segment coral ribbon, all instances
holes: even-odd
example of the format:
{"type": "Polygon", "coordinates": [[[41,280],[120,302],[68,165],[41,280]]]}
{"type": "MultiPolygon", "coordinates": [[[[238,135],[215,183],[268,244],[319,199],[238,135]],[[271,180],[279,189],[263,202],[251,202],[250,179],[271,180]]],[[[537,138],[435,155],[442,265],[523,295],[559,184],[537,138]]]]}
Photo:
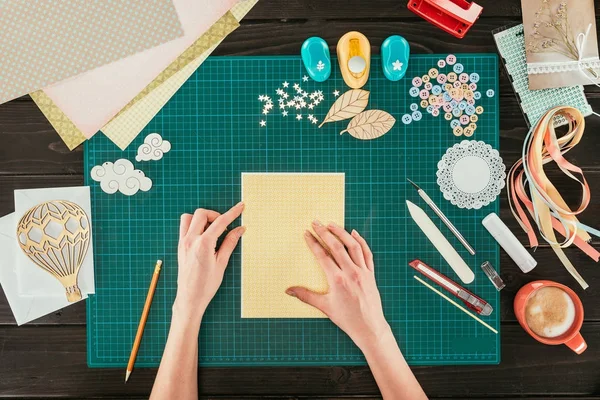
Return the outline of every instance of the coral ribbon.
{"type": "Polygon", "coordinates": [[[543,238],[552,248],[568,271],[585,290],[589,286],[564,254],[563,249],[574,244],[596,261],[600,261],[600,253],[588,243],[592,240],[589,231],[597,235],[597,231],[579,222],[576,216],[585,210],[590,202],[590,189],[582,170],[562,156],[579,143],[583,135],[585,127],[584,117],[578,109],[566,106],[554,108],[545,113],[527,135],[523,149],[522,158],[513,165],[508,175],[508,197],[512,213],[527,234],[531,247],[537,247],[538,241],[528,216],[534,220],[543,238]],[[574,211],[567,205],[560,193],[545,174],[544,165],[554,161],[563,173],[580,184],[582,191],[581,203],[574,211]],[[556,134],[554,126],[554,118],[560,115],[568,121],[568,132],[559,138],[556,134]],[[565,237],[561,243],[556,239],[555,231],[565,237]]]}

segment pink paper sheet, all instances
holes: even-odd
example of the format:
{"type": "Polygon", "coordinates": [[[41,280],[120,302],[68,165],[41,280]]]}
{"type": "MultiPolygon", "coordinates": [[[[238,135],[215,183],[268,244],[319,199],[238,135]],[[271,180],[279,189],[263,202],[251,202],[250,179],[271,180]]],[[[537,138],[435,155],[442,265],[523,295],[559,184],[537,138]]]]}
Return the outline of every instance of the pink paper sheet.
{"type": "Polygon", "coordinates": [[[44,91],[80,130],[88,138],[92,137],[157,76],[201,35],[235,4],[238,0],[173,0],[185,34],[180,38],[126,58],[103,66],[45,88],[44,91]]]}

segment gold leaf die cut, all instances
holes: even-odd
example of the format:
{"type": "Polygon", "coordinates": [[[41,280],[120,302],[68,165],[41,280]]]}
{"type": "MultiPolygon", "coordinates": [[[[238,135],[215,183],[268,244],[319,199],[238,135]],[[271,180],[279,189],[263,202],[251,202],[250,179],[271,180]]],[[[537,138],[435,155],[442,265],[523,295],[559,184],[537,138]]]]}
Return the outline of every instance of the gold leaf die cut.
{"type": "Polygon", "coordinates": [[[358,89],[353,89],[346,92],[337,99],[331,107],[322,123],[319,125],[319,129],[325,123],[343,120],[351,118],[360,113],[365,109],[368,103],[369,95],[369,91],[358,89]]]}
{"type": "Polygon", "coordinates": [[[350,121],[346,130],[339,133],[341,134],[348,132],[352,136],[358,139],[365,140],[369,140],[377,138],[385,134],[394,126],[396,119],[387,112],[379,110],[369,110],[359,114],[350,121]]]}

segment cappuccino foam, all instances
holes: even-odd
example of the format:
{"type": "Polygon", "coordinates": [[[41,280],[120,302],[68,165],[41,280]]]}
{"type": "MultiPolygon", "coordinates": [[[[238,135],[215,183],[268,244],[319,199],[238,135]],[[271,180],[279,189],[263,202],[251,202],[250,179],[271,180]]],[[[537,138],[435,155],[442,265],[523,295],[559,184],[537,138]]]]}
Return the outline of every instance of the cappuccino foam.
{"type": "Polygon", "coordinates": [[[572,325],[575,319],[575,306],[570,296],[562,289],[555,287],[543,287],[534,292],[528,300],[525,309],[525,315],[527,324],[533,332],[542,337],[552,338],[560,336],[567,332],[572,325]]]}

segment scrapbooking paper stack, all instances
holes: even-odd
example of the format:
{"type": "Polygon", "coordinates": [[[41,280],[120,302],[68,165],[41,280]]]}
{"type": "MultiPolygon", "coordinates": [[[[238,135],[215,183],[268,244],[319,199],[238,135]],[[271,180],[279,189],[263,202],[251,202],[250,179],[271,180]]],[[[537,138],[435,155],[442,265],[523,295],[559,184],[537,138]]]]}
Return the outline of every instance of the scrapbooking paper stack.
{"type": "Polygon", "coordinates": [[[3,258],[0,268],[0,283],[18,325],[26,323],[82,300],[95,292],[92,239],[91,204],[89,187],[59,188],[18,190],[14,193],[16,209],[14,213],[0,218],[0,248],[3,258]]]}
{"type": "MultiPolygon", "coordinates": [[[[228,34],[239,27],[239,22],[259,0],[162,0],[170,3],[181,27],[181,35],[159,45],[131,54],[120,53],[124,56],[106,63],[99,67],[47,86],[38,86],[39,90],[31,91],[30,95],[64,141],[69,149],[73,149],[100,131],[123,151],[228,34]]],[[[115,31],[129,27],[131,22],[127,21],[122,25],[113,25],[115,31]]],[[[155,23],[161,23],[158,16],[155,23]]]]}

